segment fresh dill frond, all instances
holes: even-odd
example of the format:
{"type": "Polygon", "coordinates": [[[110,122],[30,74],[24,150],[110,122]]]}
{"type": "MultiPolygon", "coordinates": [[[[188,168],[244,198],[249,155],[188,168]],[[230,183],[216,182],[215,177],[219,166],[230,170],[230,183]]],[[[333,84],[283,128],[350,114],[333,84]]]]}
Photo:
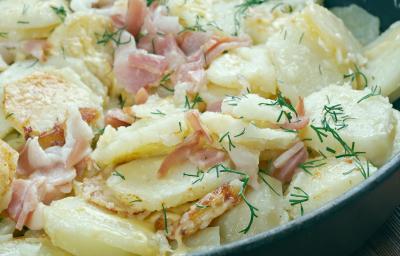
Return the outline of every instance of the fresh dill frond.
{"type": "Polygon", "coordinates": [[[304,203],[308,201],[309,201],[309,196],[302,188],[298,187],[294,187],[294,190],[298,191],[294,193],[291,193],[290,195],[289,204],[290,202],[291,206],[300,205],[300,212],[302,217],[304,214],[303,202],[304,203]]]}
{"type": "Polygon", "coordinates": [[[151,112],[151,114],[156,115],[165,116],[167,115],[158,109],[154,110],[156,111],[151,112]]]}
{"type": "Polygon", "coordinates": [[[117,171],[115,171],[111,174],[114,176],[120,177],[122,180],[126,180],[125,176],[119,172],[117,171]]]}
{"type": "Polygon", "coordinates": [[[305,162],[299,165],[299,168],[303,170],[305,172],[310,175],[312,175],[312,173],[310,169],[317,168],[326,165],[325,158],[322,159],[318,159],[305,162]]]}
{"type": "Polygon", "coordinates": [[[377,86],[373,86],[375,87],[372,87],[371,92],[366,95],[356,102],[359,103],[360,103],[365,100],[372,97],[381,95],[381,87],[377,86]]]}
{"type": "Polygon", "coordinates": [[[271,186],[263,175],[267,175],[267,173],[263,170],[260,169],[258,175],[261,180],[267,185],[270,190],[271,188],[271,192],[272,190],[276,195],[281,196],[283,195],[280,194],[271,186]]]}
{"type": "Polygon", "coordinates": [[[184,109],[185,108],[189,109],[187,110],[193,109],[200,103],[204,102],[204,100],[200,97],[198,93],[197,93],[193,99],[194,100],[190,101],[188,96],[186,94],[185,99],[184,109]]]}
{"type": "Polygon", "coordinates": [[[284,115],[290,123],[293,118],[293,112],[298,118],[298,114],[294,106],[283,96],[281,92],[278,92],[276,100],[270,103],[268,102],[263,103],[259,103],[259,106],[280,106],[282,109],[277,119],[277,122],[281,122],[280,121],[284,115]],[[283,109],[285,107],[290,110],[290,112],[283,109]]]}
{"type": "Polygon", "coordinates": [[[197,178],[193,180],[192,185],[197,184],[195,183],[201,182],[204,178],[205,174],[203,170],[198,169],[196,173],[196,174],[183,173],[183,176],[192,177],[197,178]]]}
{"type": "Polygon", "coordinates": [[[164,230],[166,235],[168,235],[169,232],[168,229],[167,214],[166,209],[163,203],[162,205],[163,214],[164,222],[164,230]]]}
{"type": "Polygon", "coordinates": [[[112,32],[106,29],[101,36],[100,35],[98,41],[97,39],[97,44],[101,45],[105,45],[109,43],[110,42],[114,42],[117,46],[129,44],[132,40],[131,36],[129,39],[130,40],[122,41],[122,35],[125,30],[125,28],[120,28],[113,32],[112,32]]]}
{"type": "Polygon", "coordinates": [[[236,148],[236,147],[232,141],[229,130],[228,133],[227,131],[224,135],[223,134],[219,140],[219,143],[223,143],[222,142],[226,137],[228,140],[229,152],[230,150],[231,152],[232,148],[236,148]]]}
{"type": "Polygon", "coordinates": [[[252,7],[263,4],[264,3],[268,1],[269,0],[245,0],[243,3],[235,6],[236,9],[234,15],[234,23],[235,29],[234,34],[236,37],[239,33],[240,28],[241,24],[241,19],[247,15],[248,10],[252,7]]]}
{"type": "Polygon", "coordinates": [[[355,65],[355,71],[352,73],[346,74],[344,75],[344,79],[350,79],[351,81],[352,82],[357,81],[357,83],[360,78],[363,80],[363,84],[362,88],[367,88],[368,86],[368,79],[366,75],[362,72],[361,71],[357,65],[355,65]]]}
{"type": "Polygon", "coordinates": [[[59,18],[62,22],[64,22],[67,16],[67,13],[64,7],[64,6],[57,7],[53,6],[50,6],[51,8],[54,12],[59,18]]]}

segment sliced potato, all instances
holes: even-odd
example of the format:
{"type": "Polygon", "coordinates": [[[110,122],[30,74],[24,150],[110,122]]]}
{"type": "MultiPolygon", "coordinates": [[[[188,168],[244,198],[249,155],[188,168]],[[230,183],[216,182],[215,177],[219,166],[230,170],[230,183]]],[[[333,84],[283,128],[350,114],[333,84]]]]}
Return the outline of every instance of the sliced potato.
{"type": "Polygon", "coordinates": [[[10,197],[11,184],[13,179],[14,179],[14,175],[16,171],[18,158],[18,153],[13,149],[4,141],[0,140],[0,212],[7,208],[10,197]]]}
{"type": "Polygon", "coordinates": [[[187,136],[188,131],[183,112],[182,114],[172,115],[156,120],[141,120],[126,128],[122,127],[117,130],[109,126],[105,129],[104,134],[100,137],[95,150],[92,154],[92,158],[102,167],[109,165],[117,164],[144,157],[160,156],[171,152],[176,145],[183,141],[184,137],[187,136]]]}
{"type": "Polygon", "coordinates": [[[272,34],[267,43],[267,47],[271,55],[272,62],[276,68],[277,80],[279,89],[285,97],[289,98],[294,106],[298,101],[298,96],[304,97],[330,84],[343,81],[343,75],[347,73],[354,68],[361,51],[361,46],[357,41],[345,27],[342,21],[336,17],[327,10],[319,5],[311,4],[305,8],[302,12],[279,23],[281,30],[272,34]]]}
{"type": "Polygon", "coordinates": [[[53,47],[51,51],[51,55],[56,56],[65,56],[82,59],[91,72],[97,76],[106,86],[113,86],[115,78],[112,71],[113,55],[113,49],[111,40],[106,44],[98,43],[102,38],[102,36],[113,32],[113,28],[111,20],[105,16],[87,13],[74,13],[67,18],[63,24],[56,28],[48,40],[53,47]]]}
{"type": "Polygon", "coordinates": [[[161,98],[157,95],[153,95],[148,98],[145,104],[138,105],[134,105],[131,107],[131,111],[134,116],[140,118],[157,119],[162,118],[166,115],[176,114],[181,113],[185,111],[185,109],[176,107],[172,99],[173,98],[161,98]]]}
{"type": "MultiPolygon", "coordinates": [[[[317,209],[346,192],[363,181],[365,179],[354,162],[341,159],[329,158],[318,162],[323,164],[322,166],[311,169],[311,175],[303,171],[301,171],[295,175],[286,193],[286,198],[287,202],[293,202],[288,212],[293,219],[301,216],[302,212],[301,208],[303,208],[303,213],[305,214],[317,209]],[[300,204],[295,202],[299,200],[304,201],[300,204]]],[[[364,158],[361,162],[366,172],[368,169],[371,176],[377,169],[370,164],[368,166],[364,158]]]]}
{"type": "Polygon", "coordinates": [[[395,128],[396,132],[395,133],[395,137],[393,143],[393,149],[391,158],[392,157],[393,157],[400,153],[400,112],[397,110],[393,109],[393,114],[396,121],[396,125],[395,128]]]}
{"type": "Polygon", "coordinates": [[[387,98],[380,96],[374,96],[362,100],[366,95],[370,94],[370,90],[360,91],[354,90],[347,86],[343,86],[331,85],[305,98],[305,105],[306,115],[310,117],[311,123],[306,129],[303,135],[307,140],[307,145],[317,151],[320,151],[328,155],[334,150],[336,155],[343,154],[345,150],[341,144],[340,139],[336,139],[331,133],[321,130],[319,130],[328,136],[321,135],[319,136],[314,127],[322,127],[322,122],[324,119],[328,120],[329,126],[334,129],[341,139],[351,148],[354,143],[354,152],[364,152],[367,159],[377,166],[382,166],[391,155],[395,133],[395,120],[393,116],[392,107],[387,98]],[[333,121],[337,115],[337,122],[333,121]]]}
{"type": "Polygon", "coordinates": [[[137,255],[156,255],[158,251],[158,246],[155,234],[152,229],[139,220],[133,219],[125,219],[104,211],[86,202],[82,199],[75,197],[70,197],[62,200],[53,202],[50,206],[45,208],[44,214],[45,220],[45,225],[44,230],[50,238],[53,244],[69,252],[74,255],[84,256],[88,255],[105,255],[126,256],[134,254],[137,255]]]}
{"type": "Polygon", "coordinates": [[[285,223],[289,220],[287,212],[285,210],[286,205],[283,199],[281,182],[275,179],[265,175],[262,176],[268,184],[261,182],[259,189],[250,191],[246,193],[246,197],[251,204],[259,210],[255,213],[259,216],[255,219],[248,233],[239,232],[249,224],[250,216],[249,207],[243,202],[222,216],[214,223],[220,227],[221,242],[224,244],[236,241],[245,238],[253,236],[256,234],[263,232],[285,223]]]}
{"type": "Polygon", "coordinates": [[[345,7],[335,7],[329,10],[342,20],[346,26],[361,43],[365,45],[371,42],[379,36],[380,32],[380,22],[379,18],[369,13],[364,9],[357,5],[353,4],[345,7]]]}
{"type": "Polygon", "coordinates": [[[72,255],[52,245],[48,238],[44,237],[39,238],[20,238],[16,239],[6,242],[0,243],[0,254],[4,256],[67,256],[72,255]]]}
{"type": "Polygon", "coordinates": [[[400,67],[399,63],[400,55],[400,22],[396,22],[384,33],[376,40],[369,45],[364,50],[364,54],[368,59],[367,67],[363,70],[369,78],[369,82],[371,86],[380,86],[383,96],[388,96],[392,102],[400,97],[400,67]]]}
{"type": "Polygon", "coordinates": [[[232,88],[241,91],[251,90],[253,92],[268,96],[276,94],[276,77],[274,68],[270,60],[268,52],[265,46],[254,46],[252,47],[244,47],[233,50],[228,53],[221,56],[217,59],[213,61],[207,71],[207,77],[209,81],[215,85],[223,87],[232,88]]]}
{"type": "Polygon", "coordinates": [[[199,231],[195,234],[187,238],[183,241],[186,246],[190,248],[191,251],[198,251],[204,249],[209,249],[213,247],[216,247],[220,245],[220,228],[218,227],[209,227],[199,231]]]}
{"type": "Polygon", "coordinates": [[[6,36],[2,36],[0,40],[10,40],[15,41],[27,39],[40,39],[45,38],[50,35],[51,31],[59,24],[62,23],[62,16],[57,15],[55,11],[52,7],[65,11],[65,15],[69,15],[69,9],[66,0],[48,0],[50,1],[32,0],[28,1],[22,0],[5,0],[0,2],[0,9],[2,10],[2,14],[0,18],[0,31],[6,33],[6,36]]]}
{"type": "Polygon", "coordinates": [[[163,204],[165,208],[175,207],[200,198],[225,183],[233,179],[238,176],[225,173],[221,173],[218,178],[215,170],[209,172],[205,171],[199,174],[197,167],[189,162],[173,167],[169,170],[167,177],[159,178],[157,174],[164,157],[158,157],[156,158],[147,158],[131,161],[131,162],[120,166],[115,169],[116,172],[108,178],[107,182],[107,186],[114,195],[121,202],[138,212],[147,211],[159,211],[163,209],[163,204]],[[198,175],[198,177],[188,176],[189,175],[198,175]],[[121,174],[125,179],[120,176],[115,173],[121,174]]]}
{"type": "Polygon", "coordinates": [[[65,68],[58,70],[54,68],[46,68],[41,71],[37,71],[20,79],[4,84],[4,108],[7,119],[20,133],[25,134],[38,135],[52,129],[55,125],[63,122],[66,118],[67,109],[71,107],[95,109],[100,115],[102,107],[102,99],[94,95],[90,90],[71,69],[65,68]]]}

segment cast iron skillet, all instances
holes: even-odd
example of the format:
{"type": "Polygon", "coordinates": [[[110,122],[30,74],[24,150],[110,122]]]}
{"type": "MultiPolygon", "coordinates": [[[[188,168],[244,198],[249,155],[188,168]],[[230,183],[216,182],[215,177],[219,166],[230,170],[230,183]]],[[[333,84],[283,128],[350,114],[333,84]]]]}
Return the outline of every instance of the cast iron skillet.
{"type": "MultiPolygon", "coordinates": [[[[391,214],[396,206],[400,204],[400,154],[384,166],[371,177],[361,184],[345,194],[314,212],[310,213],[287,224],[247,239],[213,249],[193,254],[198,256],[209,255],[253,255],[282,256],[291,255],[301,256],[305,255],[310,256],[316,255],[333,256],[349,255],[361,246],[384,222],[391,214]]],[[[395,8],[395,2],[400,4],[400,0],[330,0],[326,0],[327,7],[348,5],[352,3],[356,3],[375,15],[381,17],[381,29],[384,30],[400,18],[400,6],[395,8]]],[[[400,109],[400,102],[396,102],[395,108],[400,109]]]]}

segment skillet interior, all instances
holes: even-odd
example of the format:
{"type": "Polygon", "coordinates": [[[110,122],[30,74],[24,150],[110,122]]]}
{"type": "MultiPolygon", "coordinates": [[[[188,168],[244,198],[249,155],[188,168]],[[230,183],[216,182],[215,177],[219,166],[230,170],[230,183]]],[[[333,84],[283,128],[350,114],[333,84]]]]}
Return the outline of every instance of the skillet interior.
{"type": "MultiPolygon", "coordinates": [[[[305,255],[347,255],[361,246],[384,222],[391,214],[394,209],[400,202],[400,171],[400,154],[384,166],[369,179],[338,198],[330,202],[321,208],[307,215],[297,219],[287,224],[257,235],[253,237],[213,249],[193,254],[198,256],[205,255],[305,255]]],[[[400,1],[394,0],[326,0],[326,7],[344,6],[354,3],[364,8],[381,19],[381,30],[383,31],[400,18],[400,1]]],[[[394,107],[400,110],[400,100],[394,103],[394,107]]]]}

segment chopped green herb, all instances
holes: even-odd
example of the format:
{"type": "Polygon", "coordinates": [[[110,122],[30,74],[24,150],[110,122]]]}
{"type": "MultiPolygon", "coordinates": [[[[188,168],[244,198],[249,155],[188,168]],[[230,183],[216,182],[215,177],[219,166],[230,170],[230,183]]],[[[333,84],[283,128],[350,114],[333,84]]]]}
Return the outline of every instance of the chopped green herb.
{"type": "Polygon", "coordinates": [[[122,95],[121,93],[118,97],[118,99],[119,105],[121,109],[125,107],[126,100],[122,95]]]}
{"type": "Polygon", "coordinates": [[[19,24],[28,24],[31,22],[27,21],[23,21],[21,20],[16,22],[19,24]]]}
{"type": "Polygon", "coordinates": [[[303,163],[299,165],[299,169],[300,168],[305,172],[308,174],[312,175],[312,173],[310,169],[317,168],[326,165],[325,158],[321,159],[319,159],[306,162],[303,163]]]}
{"type": "Polygon", "coordinates": [[[162,112],[158,109],[155,111],[151,112],[151,114],[156,115],[166,116],[166,114],[162,112]]]}
{"type": "Polygon", "coordinates": [[[126,179],[124,175],[123,175],[117,171],[115,171],[111,174],[114,176],[120,177],[121,179],[125,180],[126,179]]]}
{"type": "Polygon", "coordinates": [[[261,180],[277,195],[279,196],[283,196],[281,195],[270,185],[266,179],[266,178],[263,177],[263,175],[267,175],[267,173],[263,170],[260,169],[258,175],[261,180]]]}
{"type": "Polygon", "coordinates": [[[67,15],[67,13],[64,7],[64,6],[57,7],[53,6],[51,6],[51,8],[59,18],[62,22],[64,22],[67,15]]]}
{"type": "Polygon", "coordinates": [[[167,216],[166,208],[165,207],[163,203],[162,205],[163,214],[164,220],[164,228],[165,234],[168,234],[169,233],[168,229],[167,216]]]}
{"type": "Polygon", "coordinates": [[[234,14],[234,20],[235,30],[234,34],[236,37],[239,33],[240,28],[241,24],[241,19],[246,16],[249,9],[254,6],[260,5],[268,1],[269,0],[245,0],[243,3],[235,6],[236,10],[234,14]]]}
{"type": "Polygon", "coordinates": [[[233,144],[230,134],[230,132],[228,132],[223,135],[222,136],[219,140],[219,143],[221,143],[226,137],[228,140],[229,151],[233,150],[232,149],[232,148],[236,148],[237,147],[233,144]]]}
{"type": "Polygon", "coordinates": [[[106,29],[104,32],[97,41],[97,44],[104,45],[108,44],[110,42],[114,42],[117,46],[129,44],[132,40],[131,36],[129,39],[130,40],[122,41],[122,35],[125,29],[124,28],[120,28],[114,32],[111,32],[106,29]]]}
{"type": "Polygon", "coordinates": [[[198,203],[195,203],[196,207],[201,209],[205,209],[210,207],[208,206],[202,205],[198,203]]]}
{"type": "Polygon", "coordinates": [[[352,83],[360,78],[363,80],[364,84],[363,83],[363,88],[369,87],[368,86],[368,79],[366,75],[362,72],[360,70],[358,66],[356,64],[355,67],[355,71],[352,73],[346,74],[344,75],[344,79],[346,79],[350,78],[352,83]]]}
{"type": "Polygon", "coordinates": [[[196,178],[192,183],[193,185],[197,183],[202,181],[204,177],[205,174],[202,170],[198,169],[196,174],[193,174],[183,173],[183,176],[192,177],[196,178]]]}
{"type": "Polygon", "coordinates": [[[369,94],[366,95],[356,102],[359,103],[360,103],[365,100],[372,97],[381,95],[381,88],[378,86],[374,86],[369,94]]]}
{"type": "Polygon", "coordinates": [[[7,38],[8,34],[7,32],[0,32],[0,37],[3,38],[7,38]]]}
{"type": "Polygon", "coordinates": [[[236,138],[241,136],[245,134],[246,130],[246,128],[245,128],[242,130],[243,131],[238,134],[234,136],[236,138]]]}
{"type": "Polygon", "coordinates": [[[304,214],[303,202],[304,203],[308,201],[309,201],[309,196],[304,190],[299,187],[294,187],[294,190],[298,191],[296,193],[292,193],[291,192],[289,201],[292,206],[299,205],[300,205],[300,211],[302,217],[304,214]]]}

